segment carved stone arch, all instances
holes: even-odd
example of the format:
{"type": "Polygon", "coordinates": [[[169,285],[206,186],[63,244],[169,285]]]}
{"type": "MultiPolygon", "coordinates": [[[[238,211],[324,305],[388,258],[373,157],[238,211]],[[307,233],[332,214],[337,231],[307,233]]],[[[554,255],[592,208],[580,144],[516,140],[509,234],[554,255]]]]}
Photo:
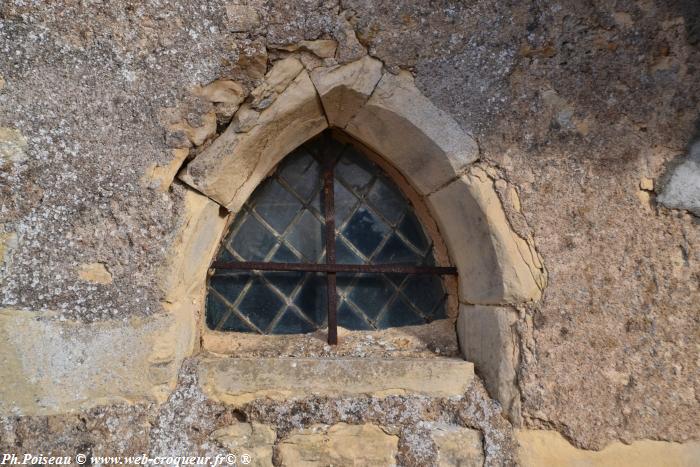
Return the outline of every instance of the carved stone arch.
{"type": "Polygon", "coordinates": [[[474,361],[490,392],[517,418],[519,399],[516,382],[517,344],[514,340],[514,311],[504,306],[538,300],[546,282],[544,267],[530,239],[522,238],[513,231],[494,186],[494,178],[489,169],[474,164],[478,158],[478,144],[447,114],[436,107],[420,92],[407,71],[396,75],[384,72],[381,62],[369,57],[342,66],[316,68],[310,74],[296,58],[290,57],[275,64],[252,102],[241,106],[227,130],[185,167],[179,175],[180,180],[195,190],[187,195],[192,214],[182,232],[166,277],[166,294],[171,302],[192,301],[192,294],[202,294],[208,267],[227,224],[219,208],[235,213],[259,184],[287,154],[328,127],[338,128],[386,159],[426,201],[446,243],[452,261],[459,271],[460,341],[465,358],[474,361]],[[477,336],[490,336],[486,342],[477,336]]]}

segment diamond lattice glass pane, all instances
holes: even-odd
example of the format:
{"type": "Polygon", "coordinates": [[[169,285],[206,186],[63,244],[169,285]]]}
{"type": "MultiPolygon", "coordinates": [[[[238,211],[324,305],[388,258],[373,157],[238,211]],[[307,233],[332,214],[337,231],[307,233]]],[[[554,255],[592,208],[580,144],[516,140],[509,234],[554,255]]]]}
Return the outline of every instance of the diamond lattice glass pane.
{"type": "Polygon", "coordinates": [[[364,264],[365,261],[360,253],[355,251],[347,242],[340,237],[336,237],[336,261],[341,264],[364,264]]]}
{"type": "Polygon", "coordinates": [[[402,291],[409,301],[419,309],[425,315],[431,315],[433,311],[442,300],[445,294],[442,288],[442,282],[440,278],[436,276],[426,275],[414,275],[409,277],[403,286],[402,291]]]}
{"type": "Polygon", "coordinates": [[[234,238],[230,244],[231,248],[246,261],[259,261],[265,258],[276,241],[274,235],[253,216],[249,214],[243,223],[236,233],[234,238]]]}
{"type": "Polygon", "coordinates": [[[425,252],[430,245],[430,243],[420,223],[413,213],[409,211],[405,215],[398,228],[397,231],[417,249],[421,252],[425,252]]]}
{"type": "Polygon", "coordinates": [[[298,213],[302,206],[298,200],[274,179],[263,185],[259,194],[254,201],[254,210],[271,226],[281,235],[292,220],[298,213]]]}
{"type": "Polygon", "coordinates": [[[222,323],[219,330],[224,331],[249,332],[254,332],[254,329],[247,323],[237,314],[233,311],[222,323]]]}
{"type": "Polygon", "coordinates": [[[290,307],[285,310],[282,316],[274,326],[272,333],[275,334],[296,334],[312,332],[316,329],[316,326],[311,323],[307,320],[302,318],[294,309],[290,307]]]}
{"type": "Polygon", "coordinates": [[[372,330],[373,326],[365,319],[363,314],[356,311],[344,301],[343,301],[337,312],[337,317],[338,325],[350,330],[372,330]]]}
{"type": "Polygon", "coordinates": [[[341,183],[336,181],[334,185],[335,218],[336,227],[339,227],[343,225],[354,210],[355,207],[359,202],[358,198],[353,194],[341,183]]]}
{"type": "MultiPolygon", "coordinates": [[[[364,158],[352,147],[333,140],[319,138],[300,147],[283,160],[276,171],[258,187],[236,217],[216,257],[219,262],[266,261],[281,263],[321,263],[325,261],[323,213],[325,200],[322,195],[321,158],[329,157],[336,162],[334,173],[334,205],[336,229],[336,262],[343,264],[396,264],[435,265],[435,261],[430,240],[408,201],[398,188],[378,166],[364,158]]],[[[327,325],[327,277],[320,273],[267,271],[263,272],[215,270],[208,284],[206,323],[210,328],[231,331],[282,334],[311,332],[327,325]]],[[[368,274],[342,273],[337,275],[337,289],[339,296],[338,325],[353,330],[367,330],[421,323],[445,317],[445,291],[440,277],[399,274],[368,274]]]]}
{"type": "Polygon", "coordinates": [[[241,273],[235,272],[224,272],[210,278],[209,285],[210,288],[216,290],[219,294],[227,299],[230,303],[234,303],[250,279],[250,274],[245,272],[241,273]]]}
{"type": "Polygon", "coordinates": [[[368,208],[363,205],[357,210],[343,230],[342,235],[358,250],[367,257],[371,257],[374,252],[383,240],[391,231],[390,227],[385,223],[368,208]]]}
{"type": "Polygon", "coordinates": [[[414,251],[402,240],[396,234],[392,234],[388,241],[384,245],[376,256],[373,262],[377,264],[390,263],[406,263],[419,264],[421,257],[414,251]]]}
{"type": "Polygon", "coordinates": [[[352,157],[344,156],[337,162],[335,169],[335,175],[343,183],[356,193],[364,194],[370,186],[373,179],[372,168],[367,162],[360,162],[358,157],[352,157]]]}
{"type": "Polygon", "coordinates": [[[368,198],[372,206],[392,225],[396,224],[402,217],[404,212],[408,207],[405,199],[399,191],[386,180],[383,177],[376,180],[369,193],[368,198]]]}
{"type": "Polygon", "coordinates": [[[346,290],[347,296],[364,314],[369,320],[374,321],[385,305],[394,295],[396,289],[380,274],[374,274],[370,275],[357,275],[355,284],[351,286],[351,292],[346,290]]]}
{"type": "Polygon", "coordinates": [[[326,310],[327,298],[326,279],[324,275],[312,273],[307,273],[305,281],[298,293],[294,301],[295,305],[312,321],[320,327],[325,324],[327,315],[326,310]]]}
{"type": "Polygon", "coordinates": [[[279,171],[279,176],[283,178],[297,195],[307,203],[316,192],[320,190],[320,167],[316,160],[311,156],[307,150],[300,148],[288,157],[283,163],[279,171]]]}
{"type": "Polygon", "coordinates": [[[381,329],[395,327],[424,324],[427,322],[423,317],[416,313],[414,309],[402,299],[400,298],[391,303],[386,311],[382,313],[377,322],[377,327],[381,329]]]}
{"type": "Polygon", "coordinates": [[[246,292],[238,307],[239,312],[248,318],[259,329],[264,332],[272,321],[276,318],[284,303],[270,288],[262,276],[254,275],[250,286],[246,292]]]}
{"type": "Polygon", "coordinates": [[[305,210],[299,219],[290,227],[290,231],[285,238],[286,243],[302,254],[307,262],[317,262],[323,250],[323,227],[319,220],[309,211],[305,210]]]}
{"type": "Polygon", "coordinates": [[[231,309],[222,298],[213,293],[209,293],[207,297],[207,312],[206,316],[207,326],[211,329],[215,329],[231,310],[231,309]]]}

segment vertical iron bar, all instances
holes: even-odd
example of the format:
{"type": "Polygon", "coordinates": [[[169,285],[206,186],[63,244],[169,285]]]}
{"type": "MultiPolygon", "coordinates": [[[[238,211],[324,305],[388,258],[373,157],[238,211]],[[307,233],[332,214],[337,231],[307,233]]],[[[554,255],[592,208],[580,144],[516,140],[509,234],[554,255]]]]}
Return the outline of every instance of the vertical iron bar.
{"type": "MultiPolygon", "coordinates": [[[[336,264],[335,243],[335,221],[333,160],[331,155],[324,151],[324,169],[323,173],[324,191],[325,238],[326,258],[326,264],[336,264]]],[[[327,272],[327,310],[328,332],[328,345],[337,345],[337,305],[336,272],[327,272]]]]}

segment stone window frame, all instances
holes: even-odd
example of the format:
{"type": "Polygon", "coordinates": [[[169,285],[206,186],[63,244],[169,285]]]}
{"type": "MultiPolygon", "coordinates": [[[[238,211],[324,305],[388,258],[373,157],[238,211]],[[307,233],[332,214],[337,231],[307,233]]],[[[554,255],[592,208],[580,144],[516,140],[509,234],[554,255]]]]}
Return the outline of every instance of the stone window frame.
{"type": "Polygon", "coordinates": [[[171,251],[170,259],[164,268],[163,287],[166,307],[187,318],[204,351],[208,349],[206,335],[202,333],[206,276],[226,227],[230,213],[235,214],[258,185],[289,152],[329,127],[342,132],[383,161],[391,176],[398,174],[415,192],[437,226],[453,264],[458,270],[457,298],[459,310],[457,330],[463,356],[474,363],[492,396],[501,402],[512,418],[519,418],[519,395],[516,371],[519,359],[519,345],[514,327],[518,318],[515,306],[539,300],[546,284],[546,271],[532,239],[519,236],[511,227],[495,187],[495,177],[488,167],[478,163],[479,151],[477,142],[459,127],[458,123],[426,98],[415,85],[411,73],[404,71],[394,74],[385,70],[381,62],[368,56],[349,64],[306,70],[297,58],[292,56],[275,63],[267,76],[274,85],[274,101],[262,110],[243,103],[228,128],[179,172],[178,177],[189,189],[185,197],[186,220],[171,251]],[[281,86],[277,75],[288,74],[293,73],[285,86],[281,86]]]}

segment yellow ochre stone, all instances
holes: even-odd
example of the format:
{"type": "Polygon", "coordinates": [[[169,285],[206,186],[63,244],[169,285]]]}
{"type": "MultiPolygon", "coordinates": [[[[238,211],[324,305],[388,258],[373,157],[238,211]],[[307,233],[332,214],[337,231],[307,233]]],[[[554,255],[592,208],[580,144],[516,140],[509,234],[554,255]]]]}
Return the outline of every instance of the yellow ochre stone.
{"type": "Polygon", "coordinates": [[[293,431],[288,438],[282,441],[278,448],[282,465],[293,467],[350,466],[385,466],[396,465],[395,457],[398,450],[398,437],[384,432],[380,427],[371,424],[359,425],[351,425],[340,423],[327,428],[322,425],[316,425],[306,429],[293,431]]]}
{"type": "Polygon", "coordinates": [[[241,405],[259,398],[269,398],[275,400],[299,399],[314,396],[330,396],[335,397],[370,394],[379,397],[411,393],[437,397],[460,397],[467,391],[474,377],[472,363],[456,359],[425,359],[415,358],[391,359],[347,358],[327,359],[305,358],[233,358],[211,357],[200,360],[198,367],[199,380],[203,390],[212,399],[233,405],[241,405]]]}
{"type": "Polygon", "coordinates": [[[670,442],[646,440],[636,441],[628,445],[618,442],[612,443],[600,451],[592,451],[579,449],[571,445],[562,435],[555,431],[533,430],[518,430],[516,436],[519,446],[519,457],[522,467],[559,467],[563,466],[592,467],[688,467],[700,465],[700,441],[691,441],[683,444],[670,442]]]}
{"type": "Polygon", "coordinates": [[[88,263],[80,265],[78,273],[80,279],[84,281],[100,284],[108,284],[112,283],[112,275],[107,268],[104,263],[98,262],[88,263]]]}

